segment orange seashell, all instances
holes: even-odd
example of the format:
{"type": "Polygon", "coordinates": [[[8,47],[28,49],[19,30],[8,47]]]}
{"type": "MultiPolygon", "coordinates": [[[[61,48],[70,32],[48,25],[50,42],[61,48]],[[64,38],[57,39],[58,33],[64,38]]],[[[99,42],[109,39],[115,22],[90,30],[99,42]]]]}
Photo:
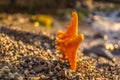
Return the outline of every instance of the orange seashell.
{"type": "Polygon", "coordinates": [[[71,23],[68,27],[66,32],[58,32],[58,39],[55,41],[58,42],[58,45],[54,47],[57,49],[61,51],[62,55],[62,59],[64,60],[68,60],[70,64],[70,66],[72,70],[76,70],[76,62],[77,50],[79,46],[79,45],[84,39],[84,35],[83,34],[79,34],[78,36],[78,16],[76,12],[72,12],[72,18],[71,23]]]}

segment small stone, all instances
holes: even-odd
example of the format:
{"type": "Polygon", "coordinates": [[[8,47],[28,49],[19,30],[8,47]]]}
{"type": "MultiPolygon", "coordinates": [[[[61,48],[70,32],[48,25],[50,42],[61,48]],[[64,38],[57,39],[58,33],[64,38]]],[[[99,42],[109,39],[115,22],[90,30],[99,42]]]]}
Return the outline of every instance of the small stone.
{"type": "Polygon", "coordinates": [[[43,45],[48,49],[50,48],[50,44],[49,44],[45,42],[43,45]]]}
{"type": "Polygon", "coordinates": [[[17,77],[17,80],[23,80],[25,79],[21,76],[17,77]]]}
{"type": "Polygon", "coordinates": [[[49,49],[46,50],[48,51],[46,52],[51,53],[51,50],[49,49]]]}
{"type": "Polygon", "coordinates": [[[13,73],[9,73],[9,77],[10,79],[14,79],[14,77],[15,77],[13,73]]]}
{"type": "Polygon", "coordinates": [[[5,65],[2,63],[0,63],[0,69],[5,65]]]}
{"type": "Polygon", "coordinates": [[[29,71],[28,70],[24,70],[24,74],[27,75],[29,74],[29,71]]]}
{"type": "Polygon", "coordinates": [[[14,73],[15,76],[19,76],[20,74],[17,72],[14,73]]]}
{"type": "Polygon", "coordinates": [[[94,35],[94,38],[103,38],[103,35],[100,33],[98,33],[94,35]]]}
{"type": "Polygon", "coordinates": [[[43,71],[45,66],[43,64],[42,66],[34,67],[33,70],[37,73],[39,73],[43,71]]]}
{"type": "Polygon", "coordinates": [[[94,80],[102,80],[102,78],[97,78],[94,80]]]}
{"type": "Polygon", "coordinates": [[[46,76],[42,74],[42,75],[39,76],[43,79],[47,78],[46,77],[46,76]]]}
{"type": "Polygon", "coordinates": [[[67,77],[67,71],[63,70],[61,72],[61,76],[63,77],[67,77]]]}
{"type": "Polygon", "coordinates": [[[34,76],[36,77],[28,77],[28,80],[40,80],[40,77],[36,76],[38,77],[34,76]]]}
{"type": "Polygon", "coordinates": [[[4,66],[2,69],[3,72],[5,73],[9,73],[10,71],[9,67],[8,66],[4,66]]]}
{"type": "Polygon", "coordinates": [[[35,74],[35,71],[34,70],[30,70],[29,74],[30,73],[31,74],[35,74]]]}

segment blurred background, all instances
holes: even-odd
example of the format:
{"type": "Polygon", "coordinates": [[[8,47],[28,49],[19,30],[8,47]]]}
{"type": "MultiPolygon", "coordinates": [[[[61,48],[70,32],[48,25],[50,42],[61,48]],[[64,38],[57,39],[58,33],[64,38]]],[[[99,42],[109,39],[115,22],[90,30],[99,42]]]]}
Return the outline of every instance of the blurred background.
{"type": "MultiPolygon", "coordinates": [[[[12,14],[15,14],[17,13],[16,18],[20,16],[18,15],[21,15],[20,21],[22,22],[22,17],[25,15],[30,18],[29,21],[34,23],[35,26],[43,25],[44,26],[49,26],[53,25],[54,20],[53,18],[62,20],[64,22],[63,20],[69,20],[69,19],[71,16],[71,12],[73,11],[77,11],[79,16],[79,20],[82,25],[84,21],[86,25],[93,22],[93,20],[97,22],[100,21],[97,19],[101,19],[104,15],[104,17],[108,17],[108,16],[113,18],[118,17],[120,16],[120,9],[119,11],[120,5],[120,1],[118,0],[73,0],[66,0],[68,1],[60,0],[62,1],[54,0],[40,0],[42,1],[36,0],[17,0],[0,0],[0,11],[1,15],[0,16],[1,18],[9,15],[4,15],[6,14],[11,14],[8,18],[12,20],[12,14]],[[45,18],[49,19],[47,20],[45,18]],[[41,20],[42,17],[43,19],[41,20]],[[42,20],[44,19],[45,19],[46,20],[42,20]],[[45,23],[48,22],[47,24],[45,23]],[[95,16],[96,15],[98,16],[95,16]]],[[[96,24],[93,24],[93,26],[96,26],[96,24]]],[[[119,21],[118,18],[117,21],[119,21]]]]}
{"type": "Polygon", "coordinates": [[[119,5],[120,1],[118,0],[74,0],[76,1],[70,0],[66,1],[62,0],[61,1],[53,0],[40,0],[42,1],[36,0],[29,0],[31,1],[24,0],[20,1],[22,0],[1,0],[0,3],[0,8],[1,8],[0,12],[8,12],[12,13],[17,12],[21,12],[25,13],[27,12],[32,13],[36,13],[40,12],[42,13],[51,14],[49,13],[55,14],[59,13],[61,10],[70,9],[74,9],[81,10],[85,9],[86,13],[87,11],[88,10],[92,9],[97,10],[104,10],[106,9],[107,11],[111,11],[119,7],[119,5]]]}

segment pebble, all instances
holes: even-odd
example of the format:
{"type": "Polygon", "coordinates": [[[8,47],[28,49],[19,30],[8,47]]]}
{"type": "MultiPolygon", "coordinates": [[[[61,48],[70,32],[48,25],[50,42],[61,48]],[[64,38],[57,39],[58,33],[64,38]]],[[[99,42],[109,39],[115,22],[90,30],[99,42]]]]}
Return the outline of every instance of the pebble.
{"type": "Polygon", "coordinates": [[[19,80],[23,80],[25,79],[21,76],[19,76],[15,79],[19,80]]]}
{"type": "Polygon", "coordinates": [[[33,70],[30,70],[29,72],[30,74],[34,74],[37,73],[33,70]]]}
{"type": "Polygon", "coordinates": [[[29,73],[29,71],[27,69],[25,71],[24,69],[24,73],[27,77],[29,73]]]}
{"type": "Polygon", "coordinates": [[[40,73],[40,72],[44,71],[45,66],[44,65],[40,65],[38,66],[33,68],[33,69],[36,73],[40,73]]]}
{"type": "Polygon", "coordinates": [[[9,77],[10,79],[14,79],[15,77],[16,76],[12,73],[9,73],[9,77]]]}
{"type": "Polygon", "coordinates": [[[5,73],[9,73],[10,71],[10,70],[8,66],[4,66],[1,70],[5,73]]]}
{"type": "Polygon", "coordinates": [[[40,80],[40,77],[38,76],[34,76],[32,77],[28,77],[28,80],[40,80]]]}
{"type": "Polygon", "coordinates": [[[67,71],[63,70],[61,72],[61,76],[63,77],[67,77],[67,71]]]}
{"type": "Polygon", "coordinates": [[[45,42],[45,43],[42,44],[47,48],[45,49],[48,49],[50,48],[50,45],[49,44],[45,42]]]}
{"type": "Polygon", "coordinates": [[[46,76],[42,74],[43,75],[40,75],[41,80],[42,79],[45,79],[46,77],[46,76]]]}

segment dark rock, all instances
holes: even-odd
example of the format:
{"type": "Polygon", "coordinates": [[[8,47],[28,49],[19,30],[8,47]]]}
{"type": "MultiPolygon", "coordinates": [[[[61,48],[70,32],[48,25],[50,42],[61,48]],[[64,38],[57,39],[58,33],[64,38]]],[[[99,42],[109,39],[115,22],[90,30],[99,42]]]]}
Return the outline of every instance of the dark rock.
{"type": "Polygon", "coordinates": [[[96,33],[94,36],[94,38],[97,38],[95,39],[99,38],[103,38],[103,35],[101,33],[96,33]]]}
{"type": "Polygon", "coordinates": [[[89,56],[94,57],[94,56],[97,57],[98,56],[99,57],[103,57],[114,62],[113,59],[113,55],[107,50],[103,48],[99,47],[94,47],[90,49],[86,49],[82,52],[85,52],[83,53],[89,56]]]}
{"type": "Polygon", "coordinates": [[[30,70],[29,73],[31,74],[35,74],[35,71],[34,70],[30,70]]]}
{"type": "Polygon", "coordinates": [[[33,69],[36,73],[40,73],[40,72],[44,71],[45,66],[44,65],[40,65],[38,66],[33,68],[33,69]]]}

